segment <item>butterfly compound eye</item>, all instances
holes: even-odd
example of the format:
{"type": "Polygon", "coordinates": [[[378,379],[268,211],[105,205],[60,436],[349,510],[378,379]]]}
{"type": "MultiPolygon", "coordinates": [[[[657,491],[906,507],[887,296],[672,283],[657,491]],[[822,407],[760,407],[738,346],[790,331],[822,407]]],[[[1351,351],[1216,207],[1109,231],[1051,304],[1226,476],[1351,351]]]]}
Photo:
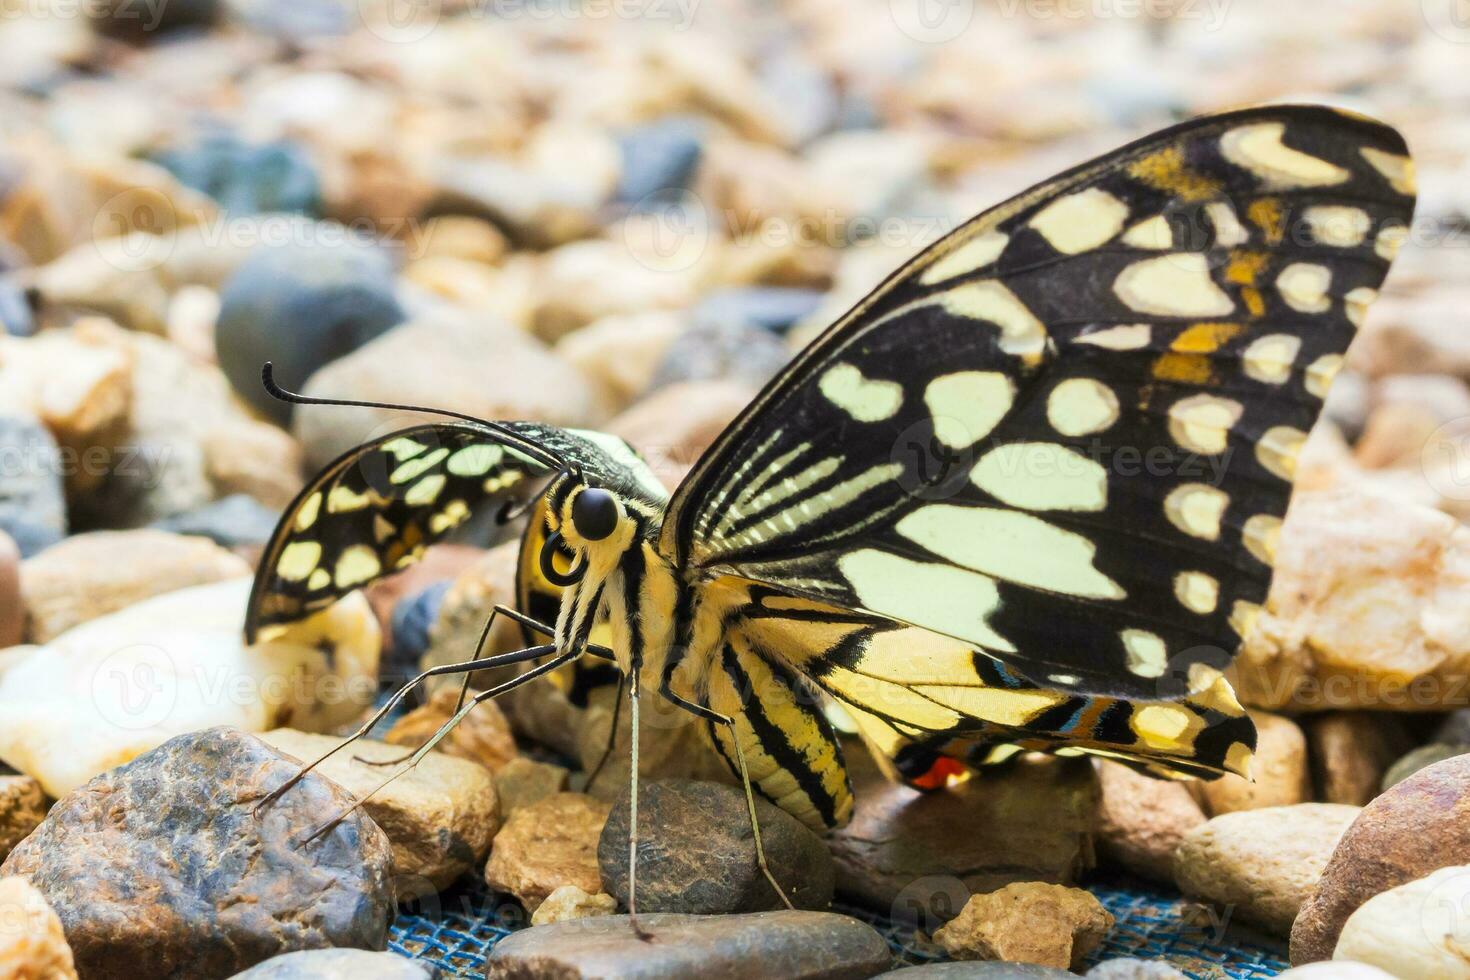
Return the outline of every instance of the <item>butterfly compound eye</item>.
{"type": "Polygon", "coordinates": [[[607,538],[616,530],[619,519],[619,508],[615,497],[610,492],[595,488],[584,488],[572,503],[572,520],[578,535],[587,540],[595,541],[607,538]]]}

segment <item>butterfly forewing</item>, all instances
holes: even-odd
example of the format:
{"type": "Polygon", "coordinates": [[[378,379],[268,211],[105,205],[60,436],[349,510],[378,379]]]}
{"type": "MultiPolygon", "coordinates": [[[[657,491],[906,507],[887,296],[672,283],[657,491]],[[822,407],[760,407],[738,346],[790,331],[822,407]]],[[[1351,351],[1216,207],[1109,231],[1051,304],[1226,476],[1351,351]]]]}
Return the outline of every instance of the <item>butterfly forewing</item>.
{"type": "Polygon", "coordinates": [[[1078,168],[979,217],[905,266],[798,357],[722,436],[674,495],[660,544],[677,563],[698,573],[731,575],[959,638],[1010,665],[1028,682],[1089,694],[1150,700],[1174,677],[1202,690],[1211,683],[1269,586],[1272,555],[1298,451],[1367,304],[1374,298],[1412,213],[1412,168],[1398,134],[1373,121],[1319,107],[1272,107],[1222,115],[1178,126],[1078,168]]]}
{"type": "Polygon", "coordinates": [[[477,514],[488,515],[503,505],[530,494],[534,477],[544,475],[546,468],[494,442],[485,431],[470,425],[432,424],[403,430],[359,446],[324,469],[287,509],[261,559],[247,614],[246,637],[252,643],[262,629],[298,620],[354,590],[416,562],[430,544],[449,535],[477,514]]]}

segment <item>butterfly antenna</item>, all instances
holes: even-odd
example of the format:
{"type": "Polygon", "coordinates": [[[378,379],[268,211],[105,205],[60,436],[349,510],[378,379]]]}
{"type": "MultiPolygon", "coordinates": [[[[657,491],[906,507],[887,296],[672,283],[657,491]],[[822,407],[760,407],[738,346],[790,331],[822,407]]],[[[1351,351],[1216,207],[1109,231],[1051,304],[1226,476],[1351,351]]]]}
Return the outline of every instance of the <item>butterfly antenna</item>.
{"type": "Polygon", "coordinates": [[[508,445],[543,464],[556,469],[564,469],[568,465],[562,457],[501,424],[466,414],[444,409],[371,401],[313,397],[290,391],[280,386],[273,377],[273,363],[268,361],[262,366],[262,383],[267,393],[278,400],[291,404],[357,407],[435,414],[471,423],[496,434],[508,445]]]}

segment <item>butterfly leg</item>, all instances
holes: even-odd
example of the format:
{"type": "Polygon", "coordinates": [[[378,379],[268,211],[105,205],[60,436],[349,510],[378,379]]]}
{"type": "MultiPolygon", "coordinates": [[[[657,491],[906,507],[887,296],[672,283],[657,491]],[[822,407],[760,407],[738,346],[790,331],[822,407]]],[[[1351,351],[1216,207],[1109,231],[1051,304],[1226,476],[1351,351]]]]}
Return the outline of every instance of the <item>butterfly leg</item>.
{"type": "Polygon", "coordinates": [[[555,652],[555,645],[548,644],[486,658],[432,668],[423,672],[401,688],[371,717],[351,735],[328,752],[304,767],[279,787],[262,799],[256,807],[257,813],[277,800],[316,767],[349,744],[363,737],[389,713],[420,683],[430,677],[469,672],[539,659],[555,652]]]}
{"type": "MultiPolygon", "coordinates": [[[[324,835],[362,806],[375,794],[394,779],[410,770],[441,742],[464,717],[480,703],[523,685],[575,659],[581,652],[574,651],[559,655],[501,684],[477,694],[444,723],[426,742],[411,754],[405,767],[386,778],[370,791],[360,796],[353,804],[303,839],[302,844],[309,843],[324,835]]],[[[555,650],[549,646],[531,649],[543,651],[538,655],[543,656],[555,650]]]]}
{"type": "Polygon", "coordinates": [[[755,804],[755,796],[744,753],[733,718],[714,711],[706,706],[687,700],[671,689],[672,670],[666,668],[659,692],[674,704],[707,721],[725,726],[729,729],[745,794],[758,865],[761,871],[787,909],[795,909],[793,904],[770,870],[763,847],[761,832],[755,804]]]}
{"type": "Polygon", "coordinates": [[[635,658],[631,666],[628,685],[631,728],[631,751],[628,902],[630,924],[633,931],[641,940],[650,941],[653,935],[644,930],[637,920],[636,884],[638,829],[640,716],[639,696],[640,692],[641,657],[635,658]]]}
{"type": "MultiPolygon", "coordinates": [[[[483,628],[475,647],[476,657],[483,650],[498,615],[503,615],[526,627],[554,638],[553,629],[507,606],[496,604],[483,628]]],[[[354,755],[354,761],[371,766],[395,766],[410,758],[414,754],[410,752],[394,758],[386,760],[370,760],[354,755]]],[[[473,671],[465,671],[458,699],[454,711],[458,712],[463,705],[468,693],[473,671]]],[[[411,686],[415,685],[423,679],[422,675],[413,681],[411,686]]]]}

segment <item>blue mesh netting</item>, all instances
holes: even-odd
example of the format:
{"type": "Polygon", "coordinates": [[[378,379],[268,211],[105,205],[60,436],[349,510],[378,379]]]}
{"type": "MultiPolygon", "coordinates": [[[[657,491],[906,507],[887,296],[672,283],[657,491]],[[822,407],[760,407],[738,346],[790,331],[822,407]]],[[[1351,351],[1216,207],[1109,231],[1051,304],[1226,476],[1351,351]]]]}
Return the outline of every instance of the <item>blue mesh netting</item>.
{"type": "MultiPolygon", "coordinates": [[[[1157,887],[1130,880],[1104,879],[1087,885],[1116,917],[1117,923],[1103,946],[1088,962],[1124,957],[1166,960],[1192,978],[1270,978],[1286,969],[1282,945],[1235,927],[1223,930],[1188,920],[1182,900],[1157,887]]],[[[389,946],[393,951],[432,962],[454,976],[483,977],[486,954],[496,942],[527,923],[525,913],[515,901],[489,891],[483,884],[467,878],[458,886],[402,912],[392,927],[389,946]]],[[[896,965],[926,963],[944,959],[941,951],[910,930],[858,910],[839,906],[837,910],[856,916],[878,928],[893,949],[896,965]]]]}

